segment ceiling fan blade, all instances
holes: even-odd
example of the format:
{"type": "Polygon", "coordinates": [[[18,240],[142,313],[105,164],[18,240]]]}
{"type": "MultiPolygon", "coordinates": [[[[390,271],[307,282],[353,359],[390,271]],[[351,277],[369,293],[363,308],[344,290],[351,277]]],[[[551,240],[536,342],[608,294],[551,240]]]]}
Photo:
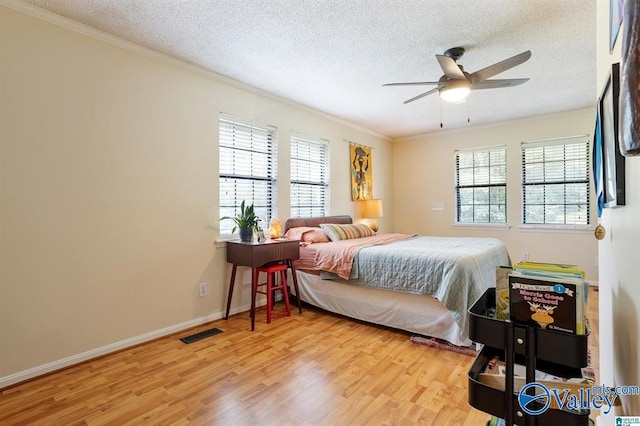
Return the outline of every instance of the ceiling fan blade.
{"type": "Polygon", "coordinates": [[[530,78],[522,78],[518,79],[506,79],[486,80],[473,84],[472,85],[472,90],[484,89],[488,89],[508,87],[516,86],[527,82],[530,78]]]}
{"type": "Polygon", "coordinates": [[[473,84],[483,81],[527,61],[531,56],[531,51],[529,50],[512,57],[484,68],[475,72],[470,75],[473,84]]]}
{"type": "Polygon", "coordinates": [[[391,83],[384,84],[381,86],[404,86],[425,85],[437,85],[440,83],[436,81],[437,82],[411,82],[391,83]]]}
{"type": "Polygon", "coordinates": [[[438,92],[439,88],[435,88],[419,95],[404,102],[404,104],[406,104],[414,101],[429,95],[434,93],[438,92]]]}
{"type": "Polygon", "coordinates": [[[451,58],[447,56],[443,55],[435,55],[443,71],[444,75],[452,79],[464,79],[466,78],[464,74],[455,61],[451,58]]]}

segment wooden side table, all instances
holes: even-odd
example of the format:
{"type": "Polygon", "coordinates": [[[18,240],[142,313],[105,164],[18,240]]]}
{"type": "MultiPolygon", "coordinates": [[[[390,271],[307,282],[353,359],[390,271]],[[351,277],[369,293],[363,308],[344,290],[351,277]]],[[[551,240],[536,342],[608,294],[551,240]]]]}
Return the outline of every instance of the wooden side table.
{"type": "Polygon", "coordinates": [[[252,287],[251,310],[251,330],[253,331],[255,327],[255,298],[258,276],[256,268],[271,262],[284,261],[292,271],[294,286],[298,303],[299,313],[302,313],[301,302],[299,294],[298,283],[293,261],[299,259],[300,253],[299,240],[268,240],[267,242],[259,243],[255,242],[227,241],[227,262],[233,264],[229,287],[225,319],[228,319],[233,291],[235,283],[236,273],[238,266],[247,266],[252,268],[252,287]]]}

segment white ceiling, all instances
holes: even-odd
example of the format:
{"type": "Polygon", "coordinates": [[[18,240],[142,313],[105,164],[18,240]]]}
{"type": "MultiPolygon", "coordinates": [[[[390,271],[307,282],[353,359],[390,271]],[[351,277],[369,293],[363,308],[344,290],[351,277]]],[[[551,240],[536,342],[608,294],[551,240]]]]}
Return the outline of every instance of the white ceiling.
{"type": "Polygon", "coordinates": [[[287,99],[333,115],[393,138],[439,131],[441,118],[444,130],[582,108],[596,104],[596,2],[581,0],[176,0],[25,0],[25,2],[183,60],[287,99]],[[458,62],[470,73],[529,49],[533,54],[529,61],[499,75],[494,78],[531,78],[529,82],[517,87],[473,91],[465,104],[443,104],[435,94],[406,105],[402,102],[432,87],[381,87],[388,82],[436,80],[443,74],[434,56],[453,46],[463,46],[467,52],[458,62]]]}

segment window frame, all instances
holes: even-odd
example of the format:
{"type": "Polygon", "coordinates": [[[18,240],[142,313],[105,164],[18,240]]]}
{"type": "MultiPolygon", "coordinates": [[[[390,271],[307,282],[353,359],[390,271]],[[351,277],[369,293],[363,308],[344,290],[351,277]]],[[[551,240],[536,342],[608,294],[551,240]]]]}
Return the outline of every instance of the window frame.
{"type": "Polygon", "coordinates": [[[330,186],[330,170],[329,141],[321,138],[306,135],[301,133],[291,132],[290,139],[290,217],[294,218],[298,217],[329,216],[330,186]],[[298,188],[306,188],[312,189],[316,188],[321,188],[321,195],[323,202],[321,206],[313,203],[306,205],[295,203],[296,199],[293,192],[298,188]],[[300,175],[294,176],[300,169],[295,166],[295,160],[303,162],[307,162],[310,166],[314,164],[319,165],[320,180],[315,180],[309,175],[303,176],[309,179],[300,179],[300,175]],[[296,144],[301,144],[309,146],[310,151],[315,147],[319,148],[320,154],[322,158],[318,161],[314,161],[310,158],[298,158],[294,157],[294,151],[297,151],[296,144]],[[307,214],[300,214],[300,210],[305,209],[309,210],[307,214]]]}
{"type": "MultiPolygon", "coordinates": [[[[240,203],[244,200],[248,204],[254,204],[256,213],[261,220],[260,227],[267,227],[271,218],[277,217],[277,127],[253,121],[225,113],[220,113],[219,120],[218,162],[219,166],[218,180],[219,196],[218,217],[234,217],[239,214],[240,203]],[[225,193],[224,185],[234,183],[235,188],[232,194],[225,193]],[[265,184],[267,189],[261,202],[256,199],[256,194],[263,192],[265,184]],[[223,150],[229,150],[232,155],[226,156],[223,150]],[[226,201],[236,200],[232,205],[226,201]]],[[[220,238],[229,239],[236,235],[231,232],[234,225],[232,220],[220,221],[220,238]]]]}
{"type": "Polygon", "coordinates": [[[588,134],[543,140],[521,142],[520,147],[521,177],[521,229],[556,230],[590,230],[592,226],[592,217],[591,206],[592,202],[591,189],[590,152],[589,153],[590,141],[588,134]],[[563,192],[564,219],[562,223],[546,222],[546,205],[558,205],[546,202],[546,187],[550,185],[564,185],[563,192]],[[543,175],[547,173],[544,165],[552,162],[565,162],[563,169],[563,180],[546,179],[540,182],[527,182],[527,165],[536,164],[543,164],[543,175]],[[535,162],[525,162],[526,149],[549,148],[563,146],[563,157],[535,162]],[[586,223],[567,223],[568,215],[566,206],[585,205],[586,223]],[[580,203],[574,203],[567,200],[567,185],[584,185],[584,193],[587,199],[580,203]],[[531,186],[538,186],[543,184],[545,201],[541,204],[527,203],[527,188],[531,186]],[[527,208],[531,205],[543,205],[545,219],[544,223],[527,222],[527,208]],[[584,178],[567,178],[568,169],[566,162],[571,161],[581,161],[585,164],[579,168],[584,168],[584,178]],[[570,145],[584,145],[579,149],[584,152],[584,158],[568,158],[567,149],[565,148],[570,145]]]}
{"type": "Polygon", "coordinates": [[[508,198],[507,189],[508,185],[507,174],[507,149],[506,145],[495,145],[491,146],[478,147],[454,150],[455,164],[455,226],[494,227],[504,227],[508,226],[508,198]],[[461,196],[461,189],[470,189],[481,189],[485,188],[488,190],[487,203],[476,203],[474,194],[474,200],[472,204],[464,204],[471,205],[474,210],[474,217],[472,221],[465,221],[461,220],[462,211],[461,196]],[[500,166],[504,167],[504,182],[492,182],[491,173],[488,171],[487,175],[488,183],[481,183],[461,184],[461,170],[470,169],[472,170],[473,181],[479,180],[481,176],[476,173],[476,169],[485,168],[489,169],[500,166]],[[472,167],[461,167],[461,156],[470,153],[475,156],[475,154],[486,154],[490,157],[487,165],[475,165],[475,162],[472,167]],[[486,205],[488,210],[488,221],[476,221],[475,214],[475,206],[486,205]],[[502,206],[504,210],[504,221],[491,221],[491,215],[492,206],[502,206]],[[491,188],[503,188],[504,196],[503,202],[497,203],[491,201],[491,188]],[[492,164],[491,159],[492,152],[499,152],[502,156],[504,160],[501,162],[492,164]]]}

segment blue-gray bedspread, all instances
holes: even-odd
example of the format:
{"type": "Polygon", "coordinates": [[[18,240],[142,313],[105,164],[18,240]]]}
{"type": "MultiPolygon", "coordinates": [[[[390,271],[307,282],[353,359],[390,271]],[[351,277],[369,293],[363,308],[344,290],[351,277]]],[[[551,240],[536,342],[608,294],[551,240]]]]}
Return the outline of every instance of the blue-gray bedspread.
{"type": "MultiPolygon", "coordinates": [[[[511,265],[506,247],[500,240],[491,238],[459,238],[418,236],[410,239],[361,249],[354,259],[351,278],[346,282],[355,285],[433,296],[443,303],[465,335],[468,335],[468,310],[487,288],[495,286],[495,266],[511,265]]],[[[340,279],[334,275],[323,273],[322,278],[340,279]]]]}

